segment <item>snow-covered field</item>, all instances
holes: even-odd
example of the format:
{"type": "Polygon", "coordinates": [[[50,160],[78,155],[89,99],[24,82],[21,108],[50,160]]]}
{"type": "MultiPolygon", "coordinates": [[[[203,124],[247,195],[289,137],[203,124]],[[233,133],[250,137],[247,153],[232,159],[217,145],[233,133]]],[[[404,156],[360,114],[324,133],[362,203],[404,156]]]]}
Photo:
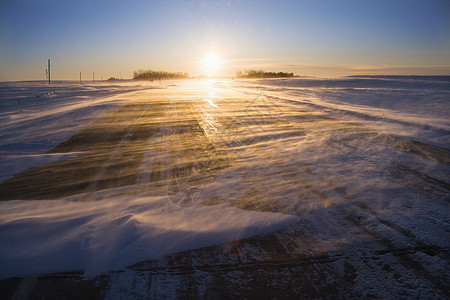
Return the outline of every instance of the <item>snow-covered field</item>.
{"type": "Polygon", "coordinates": [[[0,90],[0,200],[0,222],[0,279],[82,271],[86,280],[97,280],[99,274],[109,274],[102,296],[109,298],[146,297],[179,297],[187,293],[211,298],[213,287],[234,296],[248,296],[251,290],[282,289],[286,295],[394,298],[401,297],[448,297],[449,202],[450,146],[450,77],[379,77],[332,79],[301,78],[269,80],[187,80],[162,83],[125,81],[82,84],[60,81],[49,86],[41,82],[0,83],[0,90]],[[183,288],[190,282],[194,290],[183,288]]]}

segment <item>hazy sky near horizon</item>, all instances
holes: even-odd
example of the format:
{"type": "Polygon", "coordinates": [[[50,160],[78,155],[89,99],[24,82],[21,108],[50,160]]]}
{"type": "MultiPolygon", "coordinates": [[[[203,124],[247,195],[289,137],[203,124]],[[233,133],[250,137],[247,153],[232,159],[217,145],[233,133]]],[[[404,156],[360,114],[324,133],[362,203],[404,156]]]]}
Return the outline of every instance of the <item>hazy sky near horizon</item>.
{"type": "Polygon", "coordinates": [[[233,76],[237,70],[255,68],[270,71],[289,71],[298,75],[333,76],[356,74],[450,74],[450,0],[260,0],[236,1],[202,0],[197,1],[81,0],[0,0],[0,81],[45,79],[48,58],[52,59],[52,78],[77,80],[80,72],[87,81],[94,71],[97,79],[115,77],[131,78],[133,70],[146,69],[187,72],[192,75],[204,75],[200,61],[209,53],[214,52],[223,59],[222,70],[218,75],[233,76]]]}

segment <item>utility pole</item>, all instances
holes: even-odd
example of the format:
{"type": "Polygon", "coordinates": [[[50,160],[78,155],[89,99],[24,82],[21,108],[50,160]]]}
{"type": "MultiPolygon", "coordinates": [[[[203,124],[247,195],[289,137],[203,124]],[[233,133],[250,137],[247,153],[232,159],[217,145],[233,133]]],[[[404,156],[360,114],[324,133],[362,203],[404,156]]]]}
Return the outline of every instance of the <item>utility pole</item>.
{"type": "Polygon", "coordinates": [[[93,72],[93,82],[95,82],[95,72],[93,72]]]}
{"type": "Polygon", "coordinates": [[[51,82],[50,75],[50,68],[51,64],[50,63],[50,59],[48,59],[48,82],[49,86],[51,82]]]}
{"type": "Polygon", "coordinates": [[[81,85],[81,70],[79,74],[79,80],[81,85]]]}

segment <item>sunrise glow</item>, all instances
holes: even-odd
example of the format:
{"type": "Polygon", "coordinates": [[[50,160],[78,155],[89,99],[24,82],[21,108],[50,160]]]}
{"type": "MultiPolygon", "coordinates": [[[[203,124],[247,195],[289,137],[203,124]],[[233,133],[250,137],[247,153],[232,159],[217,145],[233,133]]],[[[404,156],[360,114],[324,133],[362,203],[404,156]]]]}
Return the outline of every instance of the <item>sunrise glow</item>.
{"type": "Polygon", "coordinates": [[[221,68],[222,64],[222,60],[219,56],[214,53],[209,53],[203,58],[202,63],[202,67],[204,71],[206,76],[210,77],[215,76],[217,76],[221,68]]]}

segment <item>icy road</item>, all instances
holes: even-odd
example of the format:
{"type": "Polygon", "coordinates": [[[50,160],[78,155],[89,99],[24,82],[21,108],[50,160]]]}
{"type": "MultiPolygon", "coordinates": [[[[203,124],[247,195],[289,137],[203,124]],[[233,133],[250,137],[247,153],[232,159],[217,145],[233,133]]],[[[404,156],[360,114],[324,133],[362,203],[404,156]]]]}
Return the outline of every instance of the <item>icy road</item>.
{"type": "Polygon", "coordinates": [[[263,80],[259,81],[207,80],[176,81],[162,84],[127,82],[91,84],[87,87],[62,82],[50,87],[35,83],[3,84],[0,139],[2,175],[0,212],[0,286],[12,296],[20,292],[39,297],[92,294],[96,298],[320,298],[450,298],[449,270],[450,220],[449,206],[450,148],[450,82],[448,78],[420,78],[382,77],[374,78],[263,80]],[[21,95],[22,91],[51,90],[56,92],[36,99],[21,95]]]}

